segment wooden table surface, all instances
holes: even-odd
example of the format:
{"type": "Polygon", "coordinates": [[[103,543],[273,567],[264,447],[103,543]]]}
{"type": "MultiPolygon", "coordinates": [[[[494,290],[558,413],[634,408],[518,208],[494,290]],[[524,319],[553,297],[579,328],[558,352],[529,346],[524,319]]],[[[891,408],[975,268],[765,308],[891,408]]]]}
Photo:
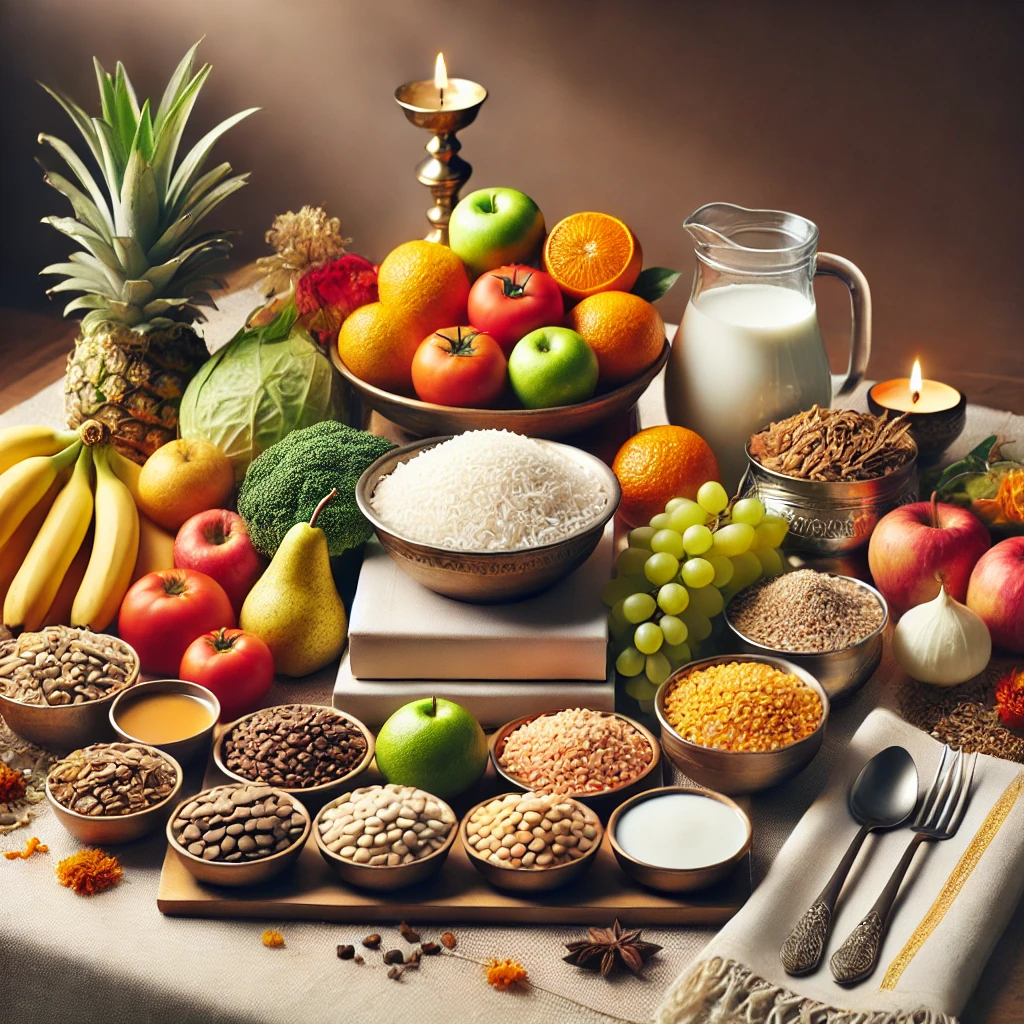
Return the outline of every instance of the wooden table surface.
{"type": "MultiPolygon", "coordinates": [[[[61,378],[76,334],[76,325],[54,316],[0,307],[0,413],[21,402],[61,378]]],[[[989,962],[963,1019],[963,1024],[1022,1024],[1024,1016],[1024,904],[1022,900],[989,962]]],[[[1024,415],[1024,379],[1012,376],[989,382],[982,397],[971,396],[975,401],[1024,415]]],[[[246,284],[243,269],[233,283],[246,284]]],[[[937,365],[934,375],[938,380],[943,378],[937,365]]]]}

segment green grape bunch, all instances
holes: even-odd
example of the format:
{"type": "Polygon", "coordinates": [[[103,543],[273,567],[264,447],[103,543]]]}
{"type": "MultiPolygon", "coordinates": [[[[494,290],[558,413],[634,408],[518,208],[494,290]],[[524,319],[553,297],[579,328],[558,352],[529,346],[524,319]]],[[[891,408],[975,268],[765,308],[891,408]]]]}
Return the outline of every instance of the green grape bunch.
{"type": "Polygon", "coordinates": [[[630,530],[627,547],[618,555],[615,578],[605,586],[601,599],[610,607],[609,626],[617,673],[629,679],[625,690],[649,711],[657,688],[673,671],[699,656],[700,644],[707,640],[715,629],[714,621],[735,594],[761,577],[780,575],[786,567],[779,550],[789,527],[784,517],[768,514],[758,497],[730,499],[720,482],[708,481],[699,488],[695,501],[677,496],[645,526],[630,530]]]}

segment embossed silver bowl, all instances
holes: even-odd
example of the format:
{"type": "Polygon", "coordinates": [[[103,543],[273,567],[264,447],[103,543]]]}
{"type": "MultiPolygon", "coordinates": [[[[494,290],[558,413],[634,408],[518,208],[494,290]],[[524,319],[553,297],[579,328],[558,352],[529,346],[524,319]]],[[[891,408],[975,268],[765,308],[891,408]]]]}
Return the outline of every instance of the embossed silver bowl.
{"type": "Polygon", "coordinates": [[[449,435],[419,441],[394,449],[373,463],[361,476],[355,491],[358,507],[372,525],[381,544],[402,570],[425,587],[445,596],[472,603],[497,603],[525,598],[548,588],[566,577],[584,562],[597,547],[607,523],[614,516],[621,494],[617,479],[608,466],[596,457],[569,445],[543,440],[536,442],[552,447],[598,476],[609,498],[606,508],[592,523],[566,539],[551,544],[518,550],[477,552],[453,550],[418,542],[397,533],[380,518],[371,506],[371,498],[380,480],[392,473],[397,466],[450,439],[449,435]]]}
{"type": "Polygon", "coordinates": [[[865,545],[879,520],[893,508],[918,501],[917,455],[889,475],[865,481],[843,482],[810,481],[787,476],[765,467],[751,455],[748,444],[746,448],[748,467],[741,489],[745,496],[758,496],[769,513],[781,516],[789,522],[786,547],[822,555],[847,554],[865,545]]]}

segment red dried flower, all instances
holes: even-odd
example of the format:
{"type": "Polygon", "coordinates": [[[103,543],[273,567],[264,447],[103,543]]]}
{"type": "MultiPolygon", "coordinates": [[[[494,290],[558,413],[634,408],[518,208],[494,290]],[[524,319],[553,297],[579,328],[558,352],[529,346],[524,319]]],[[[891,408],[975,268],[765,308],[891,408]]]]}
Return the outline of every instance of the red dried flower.
{"type": "Polygon", "coordinates": [[[1024,668],[1019,667],[1011,670],[996,683],[995,689],[996,709],[1000,719],[1006,726],[1017,729],[1024,729],[1024,668]]]}
{"type": "Polygon", "coordinates": [[[307,270],[299,279],[296,286],[295,301],[302,322],[322,346],[335,342],[343,320],[360,306],[378,301],[377,276],[378,267],[359,255],[346,254],[334,260],[307,270]]]}

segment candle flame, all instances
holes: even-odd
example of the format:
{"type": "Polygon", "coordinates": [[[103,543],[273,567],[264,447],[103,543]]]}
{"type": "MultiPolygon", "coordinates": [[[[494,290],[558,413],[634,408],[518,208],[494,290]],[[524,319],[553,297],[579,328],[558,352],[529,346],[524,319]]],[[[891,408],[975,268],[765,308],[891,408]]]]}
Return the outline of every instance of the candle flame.
{"type": "Polygon", "coordinates": [[[919,401],[922,389],[922,373],[920,360],[915,360],[909,381],[909,386],[911,393],[912,401],[915,405],[919,401]]]}
{"type": "Polygon", "coordinates": [[[438,53],[435,64],[434,85],[439,90],[444,90],[448,88],[448,78],[443,53],[438,53]]]}

